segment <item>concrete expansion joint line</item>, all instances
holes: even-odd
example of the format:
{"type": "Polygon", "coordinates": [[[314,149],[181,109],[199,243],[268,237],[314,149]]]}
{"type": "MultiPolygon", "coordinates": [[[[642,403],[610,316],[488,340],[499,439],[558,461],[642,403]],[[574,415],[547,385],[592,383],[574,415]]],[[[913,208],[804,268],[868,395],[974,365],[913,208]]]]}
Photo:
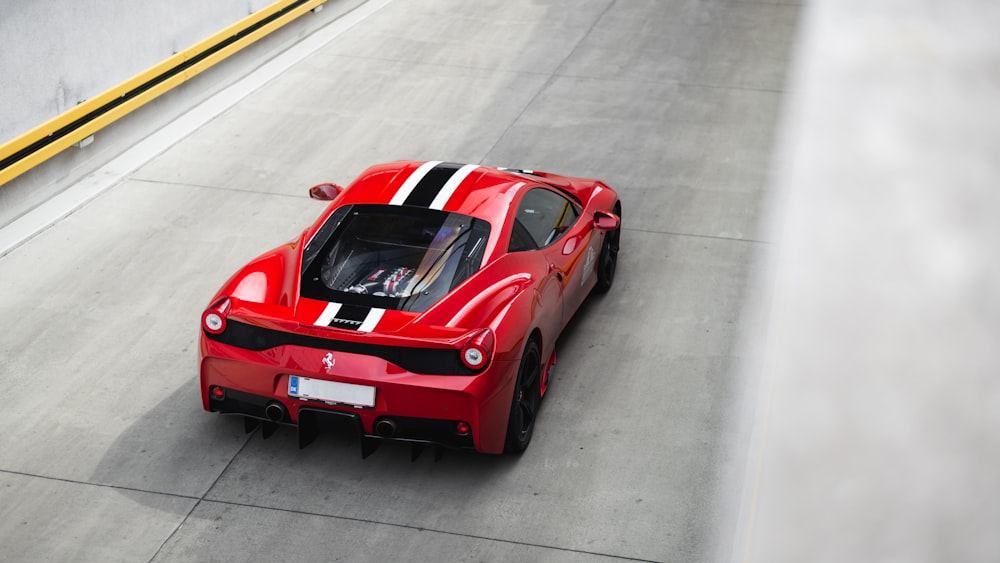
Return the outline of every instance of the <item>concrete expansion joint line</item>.
{"type": "Polygon", "coordinates": [[[658,563],[657,560],[626,556],[607,553],[478,535],[431,528],[341,515],[335,515],[231,501],[205,499],[260,430],[258,429],[246,436],[245,442],[200,496],[149,490],[141,488],[91,482],[5,469],[0,469],[0,474],[14,475],[70,484],[165,496],[196,501],[177,525],[165,539],[150,558],[148,563],[154,562],[164,548],[176,534],[187,522],[195,510],[204,503],[210,503],[236,507],[251,508],[314,517],[368,524],[381,525],[410,530],[435,533],[457,537],[531,547],[562,552],[596,556],[641,563],[658,563]]]}
{"type": "Polygon", "coordinates": [[[0,474],[14,475],[76,485],[82,485],[124,491],[166,496],[176,498],[196,500],[200,497],[175,493],[149,490],[135,487],[131,487],[111,484],[97,483],[87,481],[37,474],[28,472],[5,469],[0,469],[0,474]]]}
{"type": "MultiPolygon", "coordinates": [[[[611,76],[594,76],[578,74],[554,72],[553,76],[561,78],[635,84],[666,85],[675,85],[682,88],[696,88],[733,91],[755,92],[784,95],[790,93],[786,90],[782,89],[720,84],[709,84],[683,81],[676,79],[666,79],[662,80],[639,78],[623,78],[611,76]]],[[[544,74],[536,72],[525,72],[525,74],[544,74]]]]}
{"type": "Polygon", "coordinates": [[[241,193],[265,196],[273,196],[282,198],[303,199],[309,199],[306,187],[302,187],[302,194],[292,194],[276,192],[271,192],[251,189],[201,184],[134,178],[130,181],[137,183],[141,183],[170,186],[213,190],[236,193],[241,193]]]}
{"type": "Polygon", "coordinates": [[[780,6],[785,7],[803,8],[803,3],[793,2],[770,1],[764,0],[744,0],[746,3],[764,5],[780,6]]]}
{"type": "Polygon", "coordinates": [[[660,231],[656,230],[631,228],[623,226],[622,230],[628,232],[684,237],[710,239],[727,241],[742,242],[753,244],[772,245],[772,242],[763,240],[734,237],[715,235],[711,235],[692,233],[687,233],[668,231],[660,231]]]}
{"type": "Polygon", "coordinates": [[[153,562],[164,548],[174,536],[186,523],[195,510],[204,502],[207,495],[227,472],[235,461],[249,444],[252,439],[261,431],[257,428],[255,431],[248,434],[245,438],[244,444],[236,451],[223,469],[219,473],[209,486],[205,490],[200,497],[189,497],[197,499],[178,524],[164,540],[150,558],[149,563],[153,562]]]}
{"type": "Polygon", "coordinates": [[[747,92],[756,92],[784,95],[789,92],[784,89],[780,89],[756,87],[749,86],[709,84],[688,82],[681,81],[677,83],[679,87],[708,89],[717,90],[742,91],[747,92]]]}
{"type": "Polygon", "coordinates": [[[492,537],[405,524],[396,523],[348,516],[319,513],[308,511],[221,500],[208,500],[204,502],[236,507],[251,508],[279,512],[304,516],[324,518],[351,522],[386,526],[421,532],[428,532],[470,539],[488,541],[563,552],[590,555],[640,563],[660,563],[656,560],[557,546],[492,537]]]}
{"type": "Polygon", "coordinates": [[[516,123],[517,124],[525,113],[535,102],[543,92],[545,92],[560,75],[560,71],[571,57],[576,53],[579,48],[592,33],[600,22],[615,4],[618,0],[611,0],[600,14],[596,17],[591,25],[569,52],[560,62],[549,76],[545,82],[524,105],[521,110],[510,122],[503,132],[499,135],[494,143],[485,153],[483,157],[477,164],[483,164],[500,143],[509,133],[516,123]]]}
{"type": "Polygon", "coordinates": [[[370,55],[346,54],[336,54],[337,58],[349,59],[361,61],[367,61],[391,63],[403,63],[418,66],[431,66],[437,68],[442,68],[464,70],[475,70],[487,72],[495,74],[509,74],[543,76],[549,76],[549,72],[527,69],[505,68],[501,68],[442,62],[419,62],[407,59],[383,57],[370,55]]]}

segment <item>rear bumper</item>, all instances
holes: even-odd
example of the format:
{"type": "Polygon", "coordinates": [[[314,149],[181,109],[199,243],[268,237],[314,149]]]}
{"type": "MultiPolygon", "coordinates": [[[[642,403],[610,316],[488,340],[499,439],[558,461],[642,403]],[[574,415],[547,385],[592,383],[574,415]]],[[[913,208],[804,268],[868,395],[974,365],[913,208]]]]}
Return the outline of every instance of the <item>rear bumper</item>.
{"type": "Polygon", "coordinates": [[[314,436],[318,417],[331,416],[349,419],[365,440],[395,440],[489,453],[502,453],[518,362],[494,362],[483,372],[475,376],[425,375],[412,373],[377,357],[337,351],[333,368],[326,369],[323,361],[329,351],[297,346],[282,346],[257,352],[202,338],[200,376],[203,406],[206,411],[241,415],[268,422],[298,427],[300,445],[306,445],[314,436]],[[366,407],[289,397],[289,379],[291,375],[376,388],[374,406],[366,407]],[[221,388],[223,396],[219,398],[210,392],[214,386],[221,388]],[[459,423],[468,424],[468,430],[464,432],[459,423]]]}

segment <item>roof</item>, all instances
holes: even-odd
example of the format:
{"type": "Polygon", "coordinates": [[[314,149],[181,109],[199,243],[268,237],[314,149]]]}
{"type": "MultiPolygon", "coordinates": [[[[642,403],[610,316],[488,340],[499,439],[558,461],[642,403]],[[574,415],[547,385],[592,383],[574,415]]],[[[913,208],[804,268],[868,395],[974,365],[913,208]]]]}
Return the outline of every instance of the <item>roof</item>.
{"type": "Polygon", "coordinates": [[[495,225],[501,224],[506,216],[512,200],[520,188],[528,183],[525,178],[517,174],[491,167],[472,164],[466,165],[436,161],[422,162],[398,161],[374,166],[366,170],[350,185],[337,204],[341,205],[367,203],[377,203],[425,207],[463,214],[483,219],[495,225]]]}

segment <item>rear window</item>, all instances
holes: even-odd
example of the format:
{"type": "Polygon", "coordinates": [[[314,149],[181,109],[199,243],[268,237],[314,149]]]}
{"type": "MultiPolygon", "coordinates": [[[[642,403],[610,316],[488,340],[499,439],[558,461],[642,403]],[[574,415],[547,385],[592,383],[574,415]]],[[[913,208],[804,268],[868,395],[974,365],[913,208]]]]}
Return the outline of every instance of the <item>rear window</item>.
{"type": "Polygon", "coordinates": [[[424,208],[382,205],[353,205],[336,210],[304,249],[300,294],[308,298],[415,312],[423,311],[480,268],[490,228],[486,221],[459,214],[424,208]]]}

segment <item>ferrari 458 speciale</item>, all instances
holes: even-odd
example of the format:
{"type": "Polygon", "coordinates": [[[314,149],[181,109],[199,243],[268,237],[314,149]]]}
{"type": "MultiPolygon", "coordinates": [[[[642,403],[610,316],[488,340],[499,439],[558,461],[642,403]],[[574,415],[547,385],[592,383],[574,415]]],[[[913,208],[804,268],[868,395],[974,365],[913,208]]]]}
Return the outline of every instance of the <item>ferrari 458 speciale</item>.
{"type": "Polygon", "coordinates": [[[262,424],[265,438],[281,424],[296,427],[301,448],[313,440],[324,417],[346,419],[358,432],[365,457],[386,439],[412,443],[415,455],[426,445],[496,454],[523,451],[531,441],[540,402],[547,389],[560,333],[589,293],[609,291],[614,279],[620,238],[621,204],[615,191],[600,181],[532,171],[446,163],[403,161],[373,166],[345,188],[329,183],[312,187],[310,196],[330,202],[317,220],[296,239],[256,258],[225,283],[202,314],[200,346],[200,383],[204,410],[246,416],[248,431],[262,424]]]}

